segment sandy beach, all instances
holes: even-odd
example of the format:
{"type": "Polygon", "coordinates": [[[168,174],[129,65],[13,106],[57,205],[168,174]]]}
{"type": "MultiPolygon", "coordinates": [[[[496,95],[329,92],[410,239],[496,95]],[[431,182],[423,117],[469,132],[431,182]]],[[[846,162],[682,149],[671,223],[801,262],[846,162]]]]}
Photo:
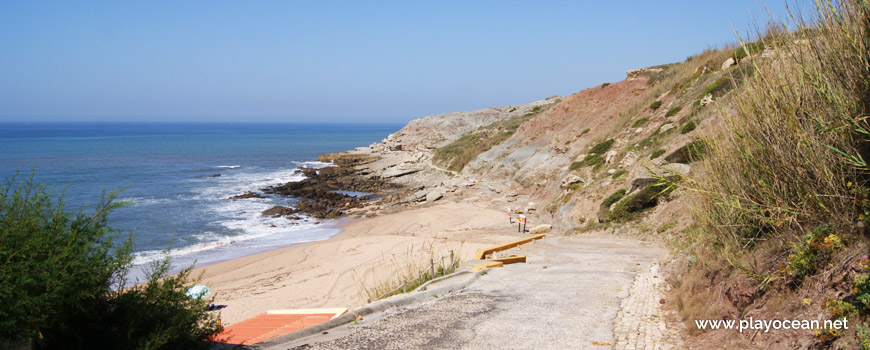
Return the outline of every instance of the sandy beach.
{"type": "Polygon", "coordinates": [[[203,283],[211,287],[218,305],[227,305],[220,313],[224,324],[231,324],[274,309],[337,307],[355,308],[365,304],[367,299],[364,289],[395,279],[400,270],[406,270],[409,264],[418,264],[429,259],[430,250],[437,256],[448,254],[451,249],[463,260],[469,259],[478,248],[515,239],[518,234],[496,202],[443,201],[437,204],[366,219],[357,219],[342,226],[343,232],[327,240],[302,244],[235,259],[196,269],[193,276],[203,272],[203,283]]]}

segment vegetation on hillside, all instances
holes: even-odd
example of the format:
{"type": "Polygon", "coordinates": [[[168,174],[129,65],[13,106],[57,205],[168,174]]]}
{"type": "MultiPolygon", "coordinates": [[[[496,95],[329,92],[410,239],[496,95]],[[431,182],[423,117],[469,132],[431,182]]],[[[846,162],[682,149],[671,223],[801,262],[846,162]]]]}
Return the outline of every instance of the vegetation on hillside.
{"type": "MultiPolygon", "coordinates": [[[[682,182],[697,194],[699,204],[694,215],[698,224],[686,240],[695,242],[683,277],[675,283],[681,312],[687,321],[745,314],[752,309],[754,314],[788,318],[823,311],[831,318],[849,317],[849,324],[860,325],[870,317],[870,295],[868,283],[868,226],[870,218],[870,142],[870,42],[870,2],[857,0],[843,2],[821,1],[813,19],[798,18],[798,31],[771,30],[759,41],[735,52],[736,58],[768,48],[775,54],[769,59],[752,58],[754,75],[745,77],[746,87],[738,92],[730,109],[725,109],[723,132],[705,143],[704,175],[682,182]]],[[[850,347],[867,341],[867,332],[854,327],[847,331],[822,330],[811,334],[820,347],[850,347]]],[[[728,84],[717,82],[708,94],[728,84]]]]}
{"type": "Polygon", "coordinates": [[[512,117],[479,127],[478,129],[466,132],[456,140],[447,145],[437,149],[433,157],[433,161],[438,164],[444,166],[453,171],[459,172],[478,155],[501,143],[511,137],[522,124],[545,109],[541,106],[536,106],[528,112],[522,115],[512,117]]]}
{"type": "Polygon", "coordinates": [[[119,192],[108,193],[92,210],[67,211],[62,195],[58,196],[51,190],[33,183],[32,176],[26,182],[16,183],[13,177],[0,187],[0,348],[69,349],[171,349],[204,347],[220,329],[216,315],[208,311],[209,300],[190,298],[184,294],[190,286],[187,269],[174,276],[167,276],[170,267],[168,258],[153,265],[147,283],[125,289],[126,276],[132,260],[131,238],[118,242],[119,232],[106,225],[108,213],[124,204],[115,201],[119,192]]]}

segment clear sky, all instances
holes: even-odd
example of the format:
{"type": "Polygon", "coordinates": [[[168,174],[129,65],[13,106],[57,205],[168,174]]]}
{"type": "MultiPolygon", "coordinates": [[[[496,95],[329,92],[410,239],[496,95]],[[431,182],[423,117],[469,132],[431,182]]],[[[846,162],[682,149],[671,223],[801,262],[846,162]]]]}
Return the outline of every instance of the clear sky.
{"type": "MultiPolygon", "coordinates": [[[[762,23],[768,18],[762,2],[754,0],[710,1],[394,1],[29,1],[9,0],[0,2],[0,121],[220,121],[307,122],[311,121],[402,122],[432,114],[525,103],[555,95],[567,95],[601,83],[623,80],[626,70],[682,60],[702,50],[735,41],[734,29],[745,35],[755,17],[762,23]]],[[[785,2],[776,0],[766,5],[775,16],[784,16],[785,2]]]]}

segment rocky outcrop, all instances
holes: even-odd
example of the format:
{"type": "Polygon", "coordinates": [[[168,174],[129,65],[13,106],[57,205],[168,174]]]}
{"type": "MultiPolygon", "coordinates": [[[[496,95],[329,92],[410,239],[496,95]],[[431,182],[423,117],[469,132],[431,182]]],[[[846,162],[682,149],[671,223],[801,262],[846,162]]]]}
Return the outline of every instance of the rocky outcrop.
{"type": "MultiPolygon", "coordinates": [[[[346,156],[333,154],[328,157],[339,166],[319,168],[303,168],[299,171],[307,177],[300,181],[287,183],[283,185],[270,187],[262,189],[263,193],[287,196],[300,199],[290,211],[282,207],[275,207],[263,212],[263,215],[276,216],[285,216],[299,214],[305,214],[315,218],[334,218],[343,215],[346,210],[365,206],[370,196],[352,196],[336,191],[351,191],[369,193],[376,193],[390,186],[384,180],[370,178],[359,173],[352,165],[362,164],[370,159],[363,157],[350,155],[346,156]]],[[[327,159],[322,155],[320,159],[327,159]]]]}
{"type": "Polygon", "coordinates": [[[242,199],[250,199],[255,198],[253,199],[263,198],[267,198],[267,197],[261,194],[249,191],[248,192],[241,194],[229,197],[229,199],[233,200],[242,199]]]}
{"type": "Polygon", "coordinates": [[[573,174],[568,174],[568,175],[564,177],[561,183],[561,188],[566,188],[570,187],[575,184],[584,182],[583,178],[573,174]]]}

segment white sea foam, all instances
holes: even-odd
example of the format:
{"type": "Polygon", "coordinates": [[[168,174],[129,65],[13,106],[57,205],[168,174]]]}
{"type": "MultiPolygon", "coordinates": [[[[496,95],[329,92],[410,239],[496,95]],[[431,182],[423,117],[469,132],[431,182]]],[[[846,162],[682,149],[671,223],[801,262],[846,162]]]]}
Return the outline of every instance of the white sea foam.
{"type": "Polygon", "coordinates": [[[126,197],[121,199],[122,201],[126,201],[130,202],[134,205],[139,206],[146,206],[162,204],[170,203],[174,199],[170,198],[158,198],[150,197],[132,196],[130,197],[126,197]]]}
{"type": "MultiPolygon", "coordinates": [[[[202,182],[204,186],[192,198],[205,205],[206,213],[218,219],[210,223],[226,228],[228,232],[224,234],[208,231],[188,235],[186,238],[198,242],[184,247],[172,249],[169,253],[175,263],[196,260],[202,262],[202,257],[207,260],[226,259],[226,254],[238,256],[239,251],[250,251],[275,246],[282,246],[327,238],[336,233],[331,230],[324,231],[315,219],[300,215],[301,220],[290,220],[281,217],[275,218],[261,215],[263,211],[277,205],[290,206],[294,199],[283,197],[254,198],[239,200],[228,200],[231,196],[250,191],[255,191],[267,187],[306,179],[296,168],[266,172],[255,172],[251,170],[230,174],[212,179],[218,181],[202,182]],[[231,249],[231,253],[216,254],[212,251],[231,249]]],[[[133,264],[141,266],[165,257],[165,250],[150,250],[135,253],[133,264]]],[[[297,164],[309,167],[324,167],[330,164],[319,162],[298,162],[297,164]]],[[[200,178],[191,181],[202,181],[200,178]]]]}
{"type": "Polygon", "coordinates": [[[220,165],[216,167],[218,168],[229,169],[234,169],[239,168],[242,166],[240,165],[220,165]]]}

